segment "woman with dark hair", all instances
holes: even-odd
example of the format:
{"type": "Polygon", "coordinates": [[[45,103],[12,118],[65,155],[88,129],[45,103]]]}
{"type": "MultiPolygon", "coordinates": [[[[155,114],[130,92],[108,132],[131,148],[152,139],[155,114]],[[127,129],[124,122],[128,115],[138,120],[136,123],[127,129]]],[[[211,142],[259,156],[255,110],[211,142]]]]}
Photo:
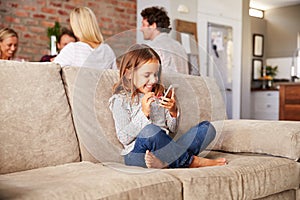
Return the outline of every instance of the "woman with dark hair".
{"type": "MultiPolygon", "coordinates": [[[[58,54],[68,43],[72,42],[76,42],[77,40],[73,32],[70,30],[66,28],[62,28],[61,32],[58,38],[57,44],[56,45],[58,50],[58,54]]],[[[44,55],[40,60],[40,62],[50,62],[54,60],[54,58],[58,55],[44,55]]]]}

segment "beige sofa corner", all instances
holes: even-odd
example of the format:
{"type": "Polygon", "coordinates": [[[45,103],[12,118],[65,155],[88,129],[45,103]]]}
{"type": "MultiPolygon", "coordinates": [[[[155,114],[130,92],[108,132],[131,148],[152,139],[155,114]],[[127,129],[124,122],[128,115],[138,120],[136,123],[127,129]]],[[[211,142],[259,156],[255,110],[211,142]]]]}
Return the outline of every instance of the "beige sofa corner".
{"type": "Polygon", "coordinates": [[[176,74],[164,74],[163,81],[166,85],[176,83],[180,85],[176,92],[180,105],[181,119],[177,137],[184,132],[192,125],[202,120],[212,121],[217,129],[217,138],[209,147],[210,151],[203,152],[199,155],[211,158],[224,157],[229,161],[227,166],[192,169],[175,169],[153,170],[125,166],[119,153],[122,147],[115,136],[113,120],[108,105],[112,84],[117,80],[118,72],[111,70],[100,70],[72,67],[61,68],[57,65],[50,63],[24,63],[9,61],[0,61],[0,86],[2,95],[0,99],[0,199],[206,199],[279,199],[299,199],[300,174],[299,151],[300,123],[284,121],[276,122],[249,120],[227,120],[221,94],[213,79],[176,74]],[[91,143],[88,137],[95,137],[91,143]]]}

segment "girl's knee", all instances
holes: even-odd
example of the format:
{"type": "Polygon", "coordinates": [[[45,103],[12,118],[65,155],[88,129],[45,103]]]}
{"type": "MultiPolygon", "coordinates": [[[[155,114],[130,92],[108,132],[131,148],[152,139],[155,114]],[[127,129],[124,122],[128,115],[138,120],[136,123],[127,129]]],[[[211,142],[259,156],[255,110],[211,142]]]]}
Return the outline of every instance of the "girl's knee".
{"type": "Polygon", "coordinates": [[[139,137],[146,138],[152,137],[161,131],[161,128],[158,126],[153,124],[149,124],[147,125],[140,131],[139,136],[139,137]]]}
{"type": "Polygon", "coordinates": [[[198,126],[210,126],[212,124],[208,121],[203,121],[199,123],[198,126]]]}
{"type": "Polygon", "coordinates": [[[203,121],[199,123],[198,126],[199,129],[203,129],[206,131],[204,131],[207,136],[208,134],[211,138],[215,138],[216,134],[216,130],[214,126],[208,121],[203,121]]]}

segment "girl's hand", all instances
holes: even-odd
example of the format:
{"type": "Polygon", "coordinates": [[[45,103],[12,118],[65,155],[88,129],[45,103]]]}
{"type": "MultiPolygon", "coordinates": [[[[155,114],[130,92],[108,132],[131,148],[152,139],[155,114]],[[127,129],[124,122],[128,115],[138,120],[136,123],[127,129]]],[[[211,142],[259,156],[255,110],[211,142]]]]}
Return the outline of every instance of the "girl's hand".
{"type": "Polygon", "coordinates": [[[153,98],[154,96],[154,92],[148,92],[150,93],[146,93],[142,99],[141,102],[142,106],[142,110],[146,117],[149,118],[149,117],[151,110],[151,106],[150,106],[153,101],[154,103],[155,99],[153,98]]]}
{"type": "Polygon", "coordinates": [[[174,88],[172,88],[172,93],[171,98],[163,97],[162,96],[160,102],[160,106],[161,106],[169,110],[171,116],[175,118],[177,117],[177,107],[176,102],[175,95],[174,91],[175,92],[174,88]]]}

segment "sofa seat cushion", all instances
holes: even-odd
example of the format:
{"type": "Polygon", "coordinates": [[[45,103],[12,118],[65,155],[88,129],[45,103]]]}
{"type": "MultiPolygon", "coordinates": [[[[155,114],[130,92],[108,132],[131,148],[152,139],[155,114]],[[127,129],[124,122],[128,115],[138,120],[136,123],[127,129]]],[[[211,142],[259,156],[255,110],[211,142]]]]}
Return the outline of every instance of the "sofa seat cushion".
{"type": "Polygon", "coordinates": [[[292,190],[285,191],[271,195],[266,197],[255,199],[256,200],[298,200],[296,196],[296,192],[293,188],[292,190]]]}
{"type": "Polygon", "coordinates": [[[0,132],[0,174],[20,171],[42,167],[63,164],[80,160],[78,143],[72,119],[70,108],[61,78],[61,67],[53,63],[40,63],[28,62],[6,61],[0,60],[0,67],[0,132]]]}
{"type": "Polygon", "coordinates": [[[247,199],[255,199],[264,197],[287,190],[299,188],[299,167],[296,162],[289,159],[259,155],[243,155],[215,152],[211,152],[205,157],[212,158],[225,157],[228,161],[228,165],[222,166],[206,167],[194,169],[168,169],[167,173],[171,174],[179,179],[183,184],[183,193],[184,199],[197,199],[201,200],[214,199],[230,200],[247,199]]]}
{"type": "Polygon", "coordinates": [[[131,168],[127,170],[125,166],[122,171],[115,168],[103,166],[102,164],[96,164],[85,161],[61,165],[8,174],[0,176],[0,199],[7,199],[40,200],[47,199],[51,200],[60,199],[108,199],[114,200],[131,199],[182,199],[182,189],[180,181],[170,175],[158,170],[154,170],[150,171],[142,168],[131,168]],[[171,188],[172,192],[169,192],[171,188]]]}

